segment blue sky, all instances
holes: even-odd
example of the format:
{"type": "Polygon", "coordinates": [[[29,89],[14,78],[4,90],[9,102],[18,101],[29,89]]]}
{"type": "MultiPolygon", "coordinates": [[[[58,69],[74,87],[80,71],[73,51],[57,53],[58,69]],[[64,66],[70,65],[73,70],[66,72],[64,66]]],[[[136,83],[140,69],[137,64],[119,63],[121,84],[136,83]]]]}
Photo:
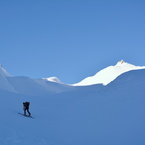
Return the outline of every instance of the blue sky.
{"type": "Polygon", "coordinates": [[[55,76],[65,83],[76,83],[89,76],[93,75],[102,69],[110,65],[115,65],[119,60],[123,59],[123,60],[136,65],[145,65],[145,1],[143,0],[87,0],[24,0],[0,0],[0,62],[7,71],[14,76],[27,76],[33,78],[41,78],[55,76]]]}

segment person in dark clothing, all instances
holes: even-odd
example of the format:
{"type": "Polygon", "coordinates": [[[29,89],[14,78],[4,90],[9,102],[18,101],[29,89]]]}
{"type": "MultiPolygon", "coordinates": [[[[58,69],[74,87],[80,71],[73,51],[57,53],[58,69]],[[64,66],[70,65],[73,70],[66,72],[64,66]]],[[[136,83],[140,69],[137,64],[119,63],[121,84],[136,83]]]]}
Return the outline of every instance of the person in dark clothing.
{"type": "Polygon", "coordinates": [[[31,114],[29,110],[30,102],[23,102],[24,115],[26,115],[26,110],[29,115],[30,117],[31,114]]]}

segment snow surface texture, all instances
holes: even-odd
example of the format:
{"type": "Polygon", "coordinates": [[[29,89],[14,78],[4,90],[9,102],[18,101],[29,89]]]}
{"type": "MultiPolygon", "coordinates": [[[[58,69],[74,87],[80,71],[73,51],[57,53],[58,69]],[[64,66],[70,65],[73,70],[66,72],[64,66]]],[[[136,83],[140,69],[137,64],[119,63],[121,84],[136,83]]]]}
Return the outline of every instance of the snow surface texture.
{"type": "Polygon", "coordinates": [[[145,69],[139,69],[137,70],[133,70],[122,74],[106,86],[99,84],[88,86],[70,86],[55,82],[51,82],[47,80],[43,79],[34,80],[27,77],[16,77],[0,75],[9,85],[7,88],[4,82],[4,88],[0,82],[0,103],[1,101],[0,110],[1,117],[0,130],[0,145],[145,145],[145,88],[144,90],[145,82],[145,69]],[[18,114],[18,112],[23,113],[22,106],[23,101],[30,101],[31,103],[30,110],[35,119],[29,118],[18,114]],[[10,84],[16,91],[11,91],[10,84]]]}

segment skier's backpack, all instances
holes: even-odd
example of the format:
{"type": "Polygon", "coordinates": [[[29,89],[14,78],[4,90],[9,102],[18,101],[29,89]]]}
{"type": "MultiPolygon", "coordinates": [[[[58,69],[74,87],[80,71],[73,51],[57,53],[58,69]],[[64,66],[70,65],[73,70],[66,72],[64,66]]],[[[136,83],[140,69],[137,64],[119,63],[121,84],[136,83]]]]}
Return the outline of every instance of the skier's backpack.
{"type": "Polygon", "coordinates": [[[24,107],[29,107],[30,103],[31,102],[27,102],[23,103],[24,107]]]}

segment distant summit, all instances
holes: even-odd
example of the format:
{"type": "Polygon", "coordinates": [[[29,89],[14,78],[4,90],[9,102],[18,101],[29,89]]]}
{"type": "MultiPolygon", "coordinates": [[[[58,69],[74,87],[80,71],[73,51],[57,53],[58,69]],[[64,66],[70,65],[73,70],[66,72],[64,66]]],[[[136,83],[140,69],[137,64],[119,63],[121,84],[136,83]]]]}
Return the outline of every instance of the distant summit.
{"type": "Polygon", "coordinates": [[[72,85],[75,86],[84,86],[97,84],[101,84],[106,85],[113,81],[115,79],[120,75],[124,73],[132,70],[145,69],[145,66],[136,66],[128,63],[123,60],[121,60],[114,66],[110,66],[100,71],[93,76],[88,77],[81,81],[81,82],[74,84],[72,85]]]}
{"type": "Polygon", "coordinates": [[[0,89],[12,92],[16,92],[16,91],[13,86],[9,83],[8,78],[9,78],[13,77],[1,66],[3,65],[0,65],[0,89]]]}
{"type": "Polygon", "coordinates": [[[1,64],[0,67],[0,75],[6,77],[11,77],[11,76],[2,66],[1,64]]]}
{"type": "Polygon", "coordinates": [[[59,83],[63,83],[56,77],[51,77],[49,78],[42,78],[45,80],[52,82],[59,83]]]}
{"type": "Polygon", "coordinates": [[[139,67],[132,64],[128,63],[123,60],[120,60],[120,62],[119,60],[115,66],[125,66],[126,65],[127,66],[128,64],[128,67],[131,67],[129,68],[134,67],[139,67]]]}
{"type": "Polygon", "coordinates": [[[117,64],[118,65],[120,65],[126,63],[124,60],[120,60],[117,64]]]}

